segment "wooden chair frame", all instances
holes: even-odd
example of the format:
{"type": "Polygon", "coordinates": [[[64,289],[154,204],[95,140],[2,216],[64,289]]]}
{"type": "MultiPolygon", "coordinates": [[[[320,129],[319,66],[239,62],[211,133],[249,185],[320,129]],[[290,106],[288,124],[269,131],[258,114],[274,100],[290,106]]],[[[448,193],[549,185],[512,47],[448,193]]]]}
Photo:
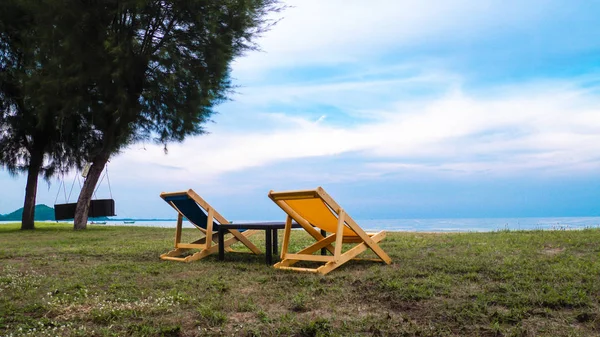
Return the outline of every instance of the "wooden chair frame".
{"type": "MultiPolygon", "coordinates": [[[[161,255],[160,259],[167,260],[185,262],[189,262],[201,259],[207,256],[218,252],[219,241],[218,240],[218,231],[212,229],[214,220],[221,224],[230,223],[226,219],[201,197],[191,189],[187,191],[177,192],[164,192],[159,195],[178,212],[175,239],[175,249],[161,255]],[[180,196],[185,194],[207,212],[207,218],[206,229],[188,219],[194,226],[204,234],[204,237],[190,243],[181,243],[182,225],[184,215],[173,202],[170,202],[164,199],[170,196],[180,196]],[[199,249],[200,251],[185,257],[179,257],[191,249],[199,249]]],[[[223,242],[226,251],[233,252],[230,246],[235,243],[241,242],[255,254],[261,254],[261,251],[247,238],[258,232],[255,230],[247,230],[243,232],[231,229],[227,231],[233,235],[223,242]]]]}
{"type": "Polygon", "coordinates": [[[381,261],[387,264],[391,264],[391,259],[378,244],[386,235],[385,231],[374,233],[366,233],[322,188],[318,187],[314,190],[309,190],[278,192],[270,191],[269,196],[287,215],[281,252],[281,261],[275,264],[274,268],[308,272],[319,273],[325,275],[350,260],[358,260],[357,256],[366,250],[371,249],[379,258],[369,260],[381,261]],[[311,199],[320,198],[338,219],[336,232],[324,237],[315,227],[319,228],[318,224],[313,224],[304,218],[285,202],[285,200],[304,199],[311,199]],[[301,225],[317,242],[303,249],[297,253],[289,253],[288,249],[290,241],[292,219],[301,225]],[[321,262],[325,264],[317,268],[301,268],[292,266],[299,261],[306,261],[321,262]],[[342,243],[357,243],[357,245],[342,253],[342,243]],[[343,236],[345,226],[354,232],[357,236],[343,236]],[[322,249],[329,251],[333,255],[312,255],[322,249]]]}

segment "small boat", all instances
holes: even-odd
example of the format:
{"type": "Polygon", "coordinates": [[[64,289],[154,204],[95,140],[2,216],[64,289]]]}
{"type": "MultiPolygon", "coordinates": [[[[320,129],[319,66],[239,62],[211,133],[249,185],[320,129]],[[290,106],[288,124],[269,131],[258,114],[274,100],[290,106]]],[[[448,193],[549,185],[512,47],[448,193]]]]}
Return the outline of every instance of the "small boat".
{"type": "Polygon", "coordinates": [[[89,224],[97,225],[95,224],[99,224],[103,225],[107,223],[106,221],[93,221],[89,224]]]}
{"type": "Polygon", "coordinates": [[[134,221],[124,221],[124,224],[133,224],[136,222],[134,221]]]}

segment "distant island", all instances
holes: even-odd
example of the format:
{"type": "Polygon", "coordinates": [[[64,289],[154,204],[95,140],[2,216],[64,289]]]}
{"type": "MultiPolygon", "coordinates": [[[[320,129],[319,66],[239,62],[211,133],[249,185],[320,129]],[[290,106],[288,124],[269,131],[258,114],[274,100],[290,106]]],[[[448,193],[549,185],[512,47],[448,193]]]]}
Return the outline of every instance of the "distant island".
{"type": "MultiPolygon", "coordinates": [[[[44,204],[40,204],[35,206],[35,220],[38,221],[54,220],[54,209],[44,204]]],[[[23,207],[13,212],[5,215],[0,215],[0,221],[19,221],[22,219],[23,207]]]]}
{"type": "MultiPolygon", "coordinates": [[[[48,206],[44,204],[39,204],[35,206],[35,221],[55,221],[54,208],[48,206]]],[[[151,218],[147,219],[125,218],[92,217],[89,218],[90,221],[176,221],[176,219],[157,219],[151,218]]],[[[4,215],[0,214],[0,222],[13,221],[21,221],[22,219],[23,207],[11,213],[4,215]]]]}
{"type": "MultiPolygon", "coordinates": [[[[54,208],[48,206],[44,204],[39,204],[35,206],[35,214],[34,221],[55,221],[54,208]]],[[[4,215],[0,214],[0,221],[21,221],[22,218],[23,208],[21,208],[11,213],[4,215]]],[[[106,217],[99,217],[97,218],[89,218],[92,220],[111,220],[106,217]]]]}

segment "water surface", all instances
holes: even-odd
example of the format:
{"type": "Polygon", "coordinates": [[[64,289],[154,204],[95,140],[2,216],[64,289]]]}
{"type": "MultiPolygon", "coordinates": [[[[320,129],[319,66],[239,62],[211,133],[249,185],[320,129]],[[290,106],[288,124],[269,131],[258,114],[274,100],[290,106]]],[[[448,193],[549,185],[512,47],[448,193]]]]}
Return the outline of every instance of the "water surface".
{"type": "MultiPolygon", "coordinates": [[[[420,232],[486,232],[502,230],[565,230],[591,228],[600,228],[600,217],[527,217],[523,218],[455,218],[431,219],[355,219],[365,230],[411,231],[420,232]]],[[[161,227],[172,228],[176,226],[176,220],[158,220],[156,221],[137,221],[133,224],[126,224],[122,221],[109,221],[104,225],[96,226],[108,226],[112,225],[129,226],[161,227]]],[[[280,219],[270,219],[266,220],[234,220],[235,223],[270,221],[283,221],[280,219]]],[[[184,220],[184,227],[189,228],[194,226],[184,220]]],[[[10,222],[0,222],[1,223],[12,223],[10,222]]]]}

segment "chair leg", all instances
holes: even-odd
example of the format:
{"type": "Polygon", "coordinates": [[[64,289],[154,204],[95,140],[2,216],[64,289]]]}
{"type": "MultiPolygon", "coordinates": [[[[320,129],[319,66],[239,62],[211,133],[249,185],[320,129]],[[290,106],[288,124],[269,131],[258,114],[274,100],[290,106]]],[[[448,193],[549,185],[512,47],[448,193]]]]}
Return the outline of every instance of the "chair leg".
{"type": "Polygon", "coordinates": [[[285,227],[284,230],[282,246],[281,251],[280,260],[285,260],[286,254],[288,253],[288,249],[291,235],[292,222],[292,218],[289,214],[286,219],[285,227]]]}
{"type": "Polygon", "coordinates": [[[248,237],[258,232],[255,230],[248,230],[242,233],[236,230],[231,229],[229,231],[237,240],[241,242],[253,252],[253,253],[258,255],[262,253],[259,248],[254,245],[251,241],[249,241],[248,237]]]}

